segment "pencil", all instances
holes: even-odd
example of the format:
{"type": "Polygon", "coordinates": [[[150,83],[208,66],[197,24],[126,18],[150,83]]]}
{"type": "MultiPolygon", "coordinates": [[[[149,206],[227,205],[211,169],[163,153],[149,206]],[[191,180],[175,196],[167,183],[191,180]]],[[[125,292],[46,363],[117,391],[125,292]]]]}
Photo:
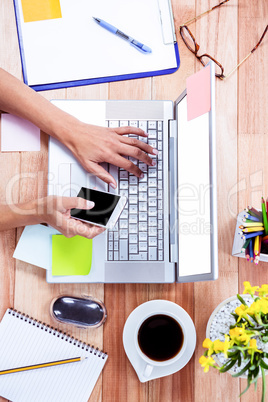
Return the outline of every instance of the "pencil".
{"type": "Polygon", "coordinates": [[[249,245],[248,245],[245,251],[245,255],[248,262],[250,260],[249,249],[249,245]]]}
{"type": "Polygon", "coordinates": [[[252,238],[249,244],[249,251],[251,262],[253,262],[254,255],[253,250],[253,241],[254,241],[252,238]]]}
{"type": "Polygon", "coordinates": [[[256,236],[254,240],[254,255],[257,256],[259,252],[259,237],[261,236],[256,236]]]}
{"type": "Polygon", "coordinates": [[[262,208],[263,220],[265,231],[265,235],[268,235],[268,225],[267,216],[265,202],[263,196],[262,198],[262,208]]]}
{"type": "Polygon", "coordinates": [[[250,227],[248,228],[241,228],[244,234],[245,233],[250,233],[254,232],[263,231],[264,229],[264,227],[250,227]]]}
{"type": "Polygon", "coordinates": [[[247,206],[249,207],[245,210],[252,216],[254,216],[260,219],[262,218],[262,212],[257,210],[254,208],[250,206],[247,206]]]}
{"type": "Polygon", "coordinates": [[[259,226],[263,226],[263,223],[258,221],[257,223],[257,221],[253,222],[253,221],[246,222],[246,220],[243,220],[242,226],[243,225],[245,227],[252,227],[259,226]]]}
{"type": "Polygon", "coordinates": [[[242,248],[241,247],[241,252],[247,251],[246,250],[250,242],[250,239],[247,239],[244,244],[242,248]]]}
{"type": "Polygon", "coordinates": [[[245,240],[249,238],[256,237],[254,236],[262,235],[263,233],[263,231],[259,231],[257,232],[246,234],[245,234],[241,237],[245,240]]]}
{"type": "Polygon", "coordinates": [[[87,358],[85,357],[76,357],[74,358],[73,358],[62,360],[51,362],[44,363],[27,366],[0,371],[0,375],[9,374],[18,372],[25,371],[42,368],[48,367],[65,364],[70,363],[78,362],[83,360],[87,358]]]}
{"type": "Polygon", "coordinates": [[[260,222],[260,218],[253,216],[249,214],[245,214],[244,216],[247,220],[251,221],[260,222]]]}

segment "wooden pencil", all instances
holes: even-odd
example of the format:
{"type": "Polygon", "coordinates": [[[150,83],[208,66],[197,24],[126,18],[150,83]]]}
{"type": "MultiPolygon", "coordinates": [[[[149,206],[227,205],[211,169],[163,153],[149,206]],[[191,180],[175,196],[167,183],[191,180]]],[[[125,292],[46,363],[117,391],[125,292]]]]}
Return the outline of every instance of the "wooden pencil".
{"type": "Polygon", "coordinates": [[[71,363],[78,362],[83,360],[87,358],[85,357],[77,357],[73,358],[62,360],[44,363],[27,366],[9,369],[0,371],[0,375],[10,374],[18,372],[25,371],[42,368],[50,367],[58,365],[66,364],[71,363]]]}

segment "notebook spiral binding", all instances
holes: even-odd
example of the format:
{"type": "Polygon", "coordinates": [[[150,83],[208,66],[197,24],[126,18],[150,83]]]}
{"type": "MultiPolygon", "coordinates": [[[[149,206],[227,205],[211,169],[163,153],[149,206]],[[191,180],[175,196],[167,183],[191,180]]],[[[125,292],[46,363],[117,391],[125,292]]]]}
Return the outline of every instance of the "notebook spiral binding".
{"type": "Polygon", "coordinates": [[[11,314],[17,318],[21,319],[30,324],[50,333],[57,337],[78,347],[82,350],[88,351],[100,357],[104,360],[107,355],[108,354],[102,351],[98,348],[94,348],[94,345],[91,345],[79,340],[71,335],[56,329],[53,327],[41,321],[39,321],[13,308],[8,308],[8,314],[11,314]]]}

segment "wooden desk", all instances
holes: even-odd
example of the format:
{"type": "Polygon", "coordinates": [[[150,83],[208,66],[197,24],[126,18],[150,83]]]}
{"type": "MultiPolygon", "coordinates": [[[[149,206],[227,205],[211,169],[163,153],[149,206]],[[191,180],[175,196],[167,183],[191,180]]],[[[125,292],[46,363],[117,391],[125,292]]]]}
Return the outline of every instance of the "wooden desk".
{"type": "MultiPolygon", "coordinates": [[[[218,196],[219,256],[219,280],[208,283],[157,285],[112,285],[93,284],[89,285],[50,285],[46,283],[44,270],[13,259],[12,254],[23,229],[0,233],[0,318],[7,308],[12,306],[41,320],[52,324],[49,314],[49,305],[52,298],[62,292],[88,293],[104,301],[108,310],[108,319],[104,326],[96,330],[82,331],[73,329],[72,335],[98,346],[108,352],[109,360],[92,394],[90,401],[193,402],[235,401],[247,383],[212,370],[205,375],[197,360],[203,352],[202,343],[208,318],[219,302],[243,289],[243,280],[249,280],[253,285],[268,283],[268,264],[260,263],[258,267],[243,260],[231,256],[232,245],[237,213],[250,204],[260,208],[261,195],[268,196],[268,166],[267,103],[268,85],[267,62],[268,36],[259,48],[225,83],[217,79],[216,88],[218,196]],[[144,384],[140,383],[124,352],[122,341],[122,330],[127,317],[135,307],[144,302],[153,299],[166,299],[179,303],[191,316],[197,329],[197,346],[194,356],[186,367],[176,374],[144,384]]],[[[209,53],[222,63],[227,73],[240,60],[246,56],[258,41],[267,23],[268,1],[232,0],[225,5],[213,11],[190,26],[201,46],[201,53],[209,53]]],[[[177,34],[182,65],[174,75],[44,92],[40,93],[47,98],[90,99],[175,99],[185,87],[187,77],[202,67],[182,42],[177,34]]],[[[13,194],[15,201],[26,201],[35,196],[46,195],[47,147],[47,137],[42,134],[42,149],[40,153],[10,153],[0,154],[1,175],[0,180],[0,201],[5,202],[6,186],[15,175],[31,172],[36,179],[23,179],[14,183],[13,194]]],[[[22,78],[21,68],[13,4],[12,0],[1,0],[0,5],[0,65],[18,78],[22,78]]],[[[218,1],[173,0],[173,9],[177,26],[215,5],[218,1]]],[[[242,397],[243,401],[261,400],[260,382],[257,393],[252,388],[242,397]]]]}

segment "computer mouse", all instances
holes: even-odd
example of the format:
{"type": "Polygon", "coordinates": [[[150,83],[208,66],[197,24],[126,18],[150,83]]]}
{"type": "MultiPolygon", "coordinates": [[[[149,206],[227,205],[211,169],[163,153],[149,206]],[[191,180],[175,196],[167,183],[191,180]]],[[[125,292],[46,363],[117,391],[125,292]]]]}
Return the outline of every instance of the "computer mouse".
{"type": "Polygon", "coordinates": [[[100,301],[94,298],[87,296],[80,296],[82,297],[63,295],[56,298],[51,302],[51,306],[50,311],[53,318],[59,322],[66,324],[71,324],[81,328],[94,328],[98,327],[104,323],[107,316],[107,312],[104,304],[100,301]]]}

